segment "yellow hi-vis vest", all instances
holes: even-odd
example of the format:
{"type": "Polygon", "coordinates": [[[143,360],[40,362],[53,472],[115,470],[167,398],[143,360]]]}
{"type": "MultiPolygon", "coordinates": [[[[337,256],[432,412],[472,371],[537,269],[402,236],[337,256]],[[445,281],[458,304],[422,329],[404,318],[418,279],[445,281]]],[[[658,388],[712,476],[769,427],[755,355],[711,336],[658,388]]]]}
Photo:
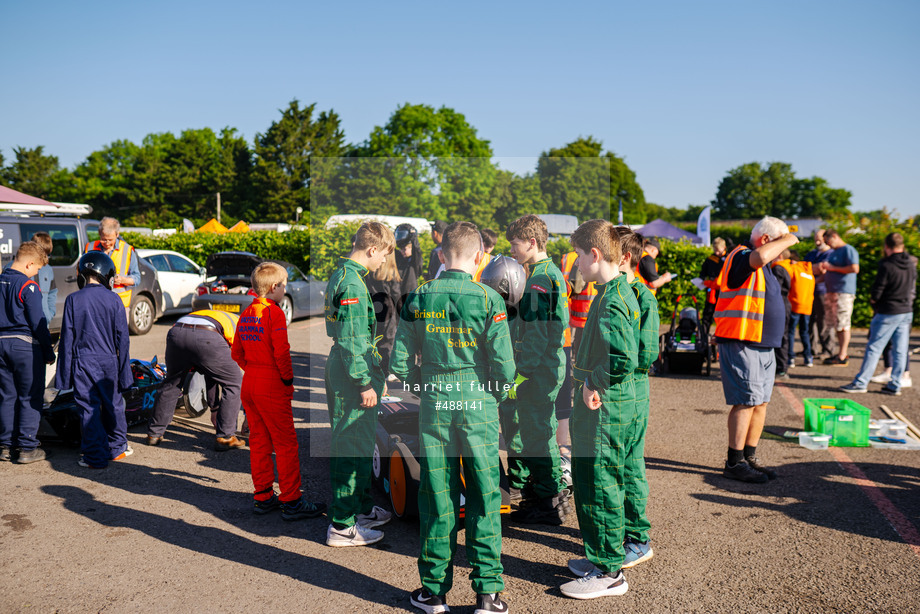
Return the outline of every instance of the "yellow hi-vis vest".
{"type": "Polygon", "coordinates": [[[765,274],[762,268],[755,269],[741,287],[734,289],[728,288],[728,279],[734,256],[748,248],[739,245],[728,256],[718,278],[719,294],[715,309],[716,337],[758,343],[762,340],[766,290],[765,274]]]}
{"type": "Polygon", "coordinates": [[[235,333],[239,320],[239,316],[226,312],[205,309],[192,312],[188,315],[192,316],[209,318],[219,324],[221,333],[231,347],[233,344],[235,333]]]}
{"type": "MultiPolygon", "coordinates": [[[[110,255],[115,266],[116,274],[126,276],[128,272],[134,249],[122,239],[117,239],[115,247],[110,255]]],[[[123,303],[126,308],[130,307],[132,292],[129,286],[117,285],[112,288],[117,292],[123,303]]],[[[86,245],[84,253],[95,251],[104,251],[100,241],[94,241],[86,245]]]]}
{"type": "MultiPolygon", "coordinates": [[[[640,269],[637,265],[636,271],[636,275],[640,280],[651,292],[654,297],[657,293],[657,289],[651,287],[646,279],[640,274],[640,269]]],[[[650,255],[644,249],[640,257],[640,263],[643,258],[650,255]]],[[[657,274],[658,268],[657,259],[653,259],[655,262],[655,270],[657,274]]]]}

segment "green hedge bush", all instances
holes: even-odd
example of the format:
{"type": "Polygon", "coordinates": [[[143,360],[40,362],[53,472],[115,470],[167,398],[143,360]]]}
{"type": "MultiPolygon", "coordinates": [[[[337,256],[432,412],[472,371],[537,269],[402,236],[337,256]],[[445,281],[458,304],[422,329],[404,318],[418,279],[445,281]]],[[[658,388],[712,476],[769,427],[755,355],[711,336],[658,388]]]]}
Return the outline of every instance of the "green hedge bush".
{"type": "Polygon", "coordinates": [[[133,233],[124,233],[123,238],[136,248],[160,249],[176,251],[188,257],[203,267],[209,255],[223,251],[248,251],[267,259],[283,260],[294,264],[306,272],[310,266],[310,247],[313,230],[293,230],[283,233],[272,231],[258,231],[243,233],[177,233],[171,236],[163,237],[133,233]]]}

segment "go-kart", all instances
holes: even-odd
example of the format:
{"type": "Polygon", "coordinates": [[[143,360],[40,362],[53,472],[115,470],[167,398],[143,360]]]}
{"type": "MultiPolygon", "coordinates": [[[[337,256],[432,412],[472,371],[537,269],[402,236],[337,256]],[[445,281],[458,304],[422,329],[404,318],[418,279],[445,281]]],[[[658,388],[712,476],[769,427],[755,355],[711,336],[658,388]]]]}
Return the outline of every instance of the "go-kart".
{"type": "MultiPolygon", "coordinates": [[[[126,421],[129,428],[146,422],[150,417],[166,376],[166,368],[154,358],[150,361],[132,359],[130,362],[135,384],[124,394],[126,421]]],[[[81,417],[72,390],[59,391],[53,387],[45,390],[43,416],[55,436],[69,445],[79,445],[81,440],[81,417]]],[[[183,392],[177,403],[177,409],[184,407],[187,414],[194,419],[212,407],[216,407],[219,396],[219,387],[209,386],[204,375],[191,370],[183,382],[183,392]]],[[[40,437],[48,439],[46,430],[40,430],[40,437]]]]}
{"type": "MultiPolygon", "coordinates": [[[[374,483],[388,495],[395,515],[399,518],[416,518],[418,514],[418,497],[420,477],[420,464],[418,458],[420,450],[419,437],[419,407],[417,397],[383,397],[379,409],[373,460],[373,471],[374,483]]],[[[509,486],[506,471],[506,462],[503,458],[500,462],[501,474],[499,483],[502,497],[501,513],[506,514],[511,512],[509,486]]],[[[460,518],[465,516],[465,496],[461,493],[460,518]]],[[[461,482],[465,485],[465,478],[461,472],[461,482]]]]}

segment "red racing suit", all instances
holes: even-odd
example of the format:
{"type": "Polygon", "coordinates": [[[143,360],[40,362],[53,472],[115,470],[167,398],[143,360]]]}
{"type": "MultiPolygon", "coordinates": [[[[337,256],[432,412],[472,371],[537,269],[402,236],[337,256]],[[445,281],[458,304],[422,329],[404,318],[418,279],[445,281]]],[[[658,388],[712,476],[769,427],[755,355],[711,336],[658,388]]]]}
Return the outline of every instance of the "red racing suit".
{"type": "Polygon", "coordinates": [[[269,499],[273,494],[274,472],[271,455],[274,450],[282,502],[293,502],[301,497],[301,480],[299,450],[292,412],[293,374],[285,315],[278,305],[267,298],[256,298],[240,317],[231,351],[232,358],[244,371],[241,396],[250,427],[250,449],[251,471],[256,499],[262,501],[269,499]]]}

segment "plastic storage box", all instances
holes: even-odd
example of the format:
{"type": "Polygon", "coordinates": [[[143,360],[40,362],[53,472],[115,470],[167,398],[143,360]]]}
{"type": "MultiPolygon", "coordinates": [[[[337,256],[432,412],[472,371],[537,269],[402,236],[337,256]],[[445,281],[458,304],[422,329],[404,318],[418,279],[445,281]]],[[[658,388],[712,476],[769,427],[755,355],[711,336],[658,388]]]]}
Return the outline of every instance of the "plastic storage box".
{"type": "Polygon", "coordinates": [[[799,440],[799,444],[807,449],[815,450],[828,449],[831,437],[828,435],[816,432],[807,432],[803,431],[798,433],[799,440]]]}
{"type": "Polygon", "coordinates": [[[871,411],[863,406],[849,399],[803,399],[805,417],[804,422],[804,430],[823,433],[831,436],[830,446],[841,447],[869,447],[869,423],[871,411]]]}
{"type": "Polygon", "coordinates": [[[880,429],[879,436],[897,439],[902,439],[906,437],[907,424],[903,422],[895,419],[886,419],[878,421],[880,429]]]}

